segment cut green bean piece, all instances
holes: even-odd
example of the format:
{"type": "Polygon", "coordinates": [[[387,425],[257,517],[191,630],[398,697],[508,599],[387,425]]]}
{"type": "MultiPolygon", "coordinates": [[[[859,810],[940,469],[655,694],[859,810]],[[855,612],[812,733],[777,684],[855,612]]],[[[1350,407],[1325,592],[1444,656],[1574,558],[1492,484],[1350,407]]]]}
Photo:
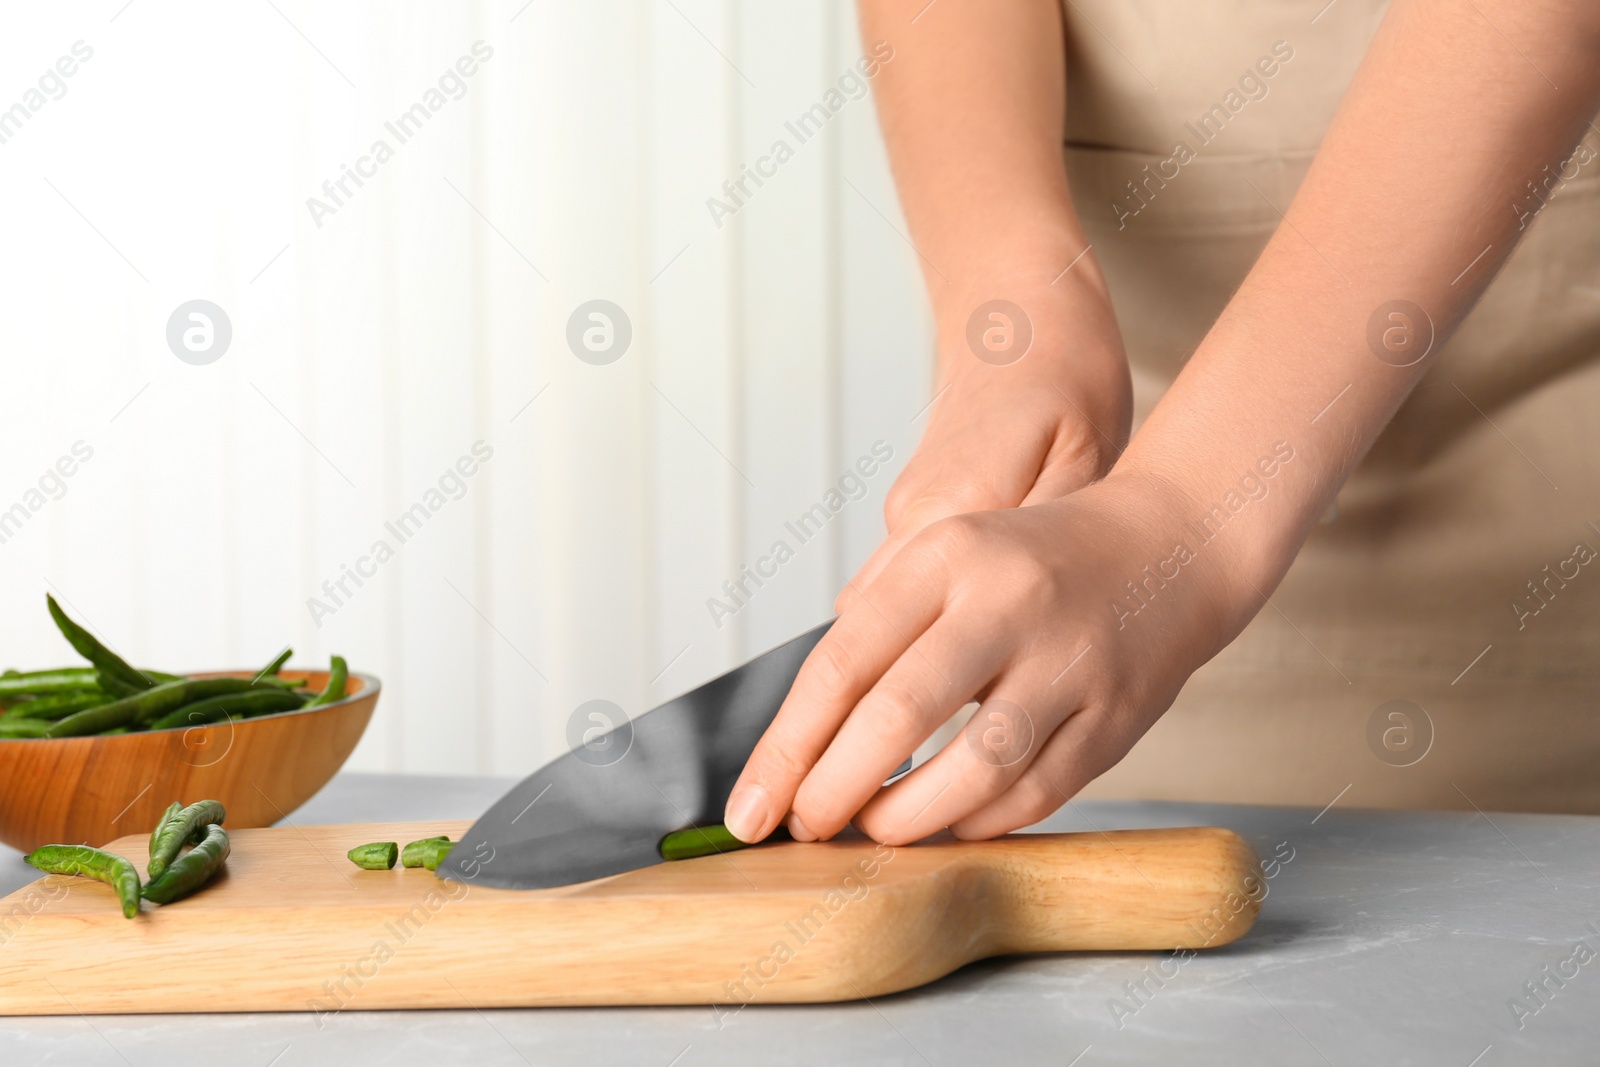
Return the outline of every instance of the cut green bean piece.
{"type": "Polygon", "coordinates": [[[50,613],[63,635],[76,651],[101,671],[140,689],[150,689],[156,683],[108,648],[81,626],[66,616],[51,594],[47,594],[47,605],[50,613]]]}
{"type": "MultiPolygon", "coordinates": [[[[204,838],[190,851],[175,860],[158,875],[153,876],[143,889],[144,898],[160,904],[168,904],[189,895],[204,886],[223,865],[230,851],[230,843],[226,831],[219,825],[212,824],[206,827],[204,838]]],[[[214,800],[200,803],[215,804],[214,800]]]]}
{"type": "Polygon", "coordinates": [[[370,870],[386,870],[394,868],[399,852],[399,845],[394,842],[375,842],[354,847],[346,854],[353,864],[363,869],[370,870]]]}
{"type": "Polygon", "coordinates": [[[191,839],[197,829],[223,823],[225,816],[223,805],[208,798],[174,812],[170,806],[152,835],[150,846],[150,857],[147,869],[151,880],[158,880],[174,862],[183,845],[191,839]]]}
{"type": "Polygon", "coordinates": [[[435,871],[439,865],[449,854],[456,844],[447,839],[430,841],[425,844],[422,857],[422,867],[429,871],[435,871]]]}
{"type": "Polygon", "coordinates": [[[0,740],[42,738],[46,737],[49,725],[48,721],[23,718],[2,718],[0,722],[0,740]]]}
{"type": "Polygon", "coordinates": [[[26,862],[45,873],[89,877],[112,885],[118,893],[124,916],[131,919],[139,913],[141,891],[138,873],[133,863],[123,857],[98,849],[80,845],[45,845],[25,857],[26,862]]]}
{"type": "Polygon", "coordinates": [[[709,826],[686,829],[667,834],[660,842],[659,851],[665,860],[678,860],[737,850],[747,847],[748,843],[737,839],[722,823],[709,826]]]}
{"type": "Polygon", "coordinates": [[[421,839],[410,842],[405,845],[401,854],[401,862],[404,867],[411,868],[423,867],[427,851],[440,843],[450,841],[447,836],[440,835],[435,837],[421,839]]]}
{"type": "Polygon", "coordinates": [[[311,700],[307,707],[323,706],[344,699],[346,694],[348,670],[346,661],[342,656],[331,656],[331,664],[328,680],[323,690],[311,700]]]}

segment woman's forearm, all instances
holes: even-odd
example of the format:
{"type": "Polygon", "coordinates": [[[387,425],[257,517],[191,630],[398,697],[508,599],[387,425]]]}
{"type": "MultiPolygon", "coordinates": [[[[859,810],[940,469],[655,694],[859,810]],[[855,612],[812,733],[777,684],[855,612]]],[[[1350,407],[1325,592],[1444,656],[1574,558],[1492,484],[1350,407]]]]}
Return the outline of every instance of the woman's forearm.
{"type": "Polygon", "coordinates": [[[1235,633],[1287,569],[1309,529],[1422,374],[1437,361],[1439,347],[1507,256],[1527,221],[1530,181],[1567,160],[1600,103],[1600,9],[1590,0],[1399,0],[1387,14],[1300,191],[1266,249],[1190,362],[1137,434],[1111,478],[1146,475],[1165,481],[1196,521],[1237,492],[1246,473],[1271,488],[1219,537],[1215,553],[1243,582],[1221,579],[1221,609],[1235,633]],[[1434,337],[1428,357],[1405,366],[1418,352],[1431,328],[1434,337]]]}
{"type": "Polygon", "coordinates": [[[928,523],[962,512],[1017,506],[1070,493],[1103,476],[1120,452],[1131,422],[1131,381],[1109,293],[1073,210],[1061,150],[1065,103],[1064,40],[1060,0],[940,0],[861,0],[862,35],[869,49],[886,40],[894,52],[874,81],[877,106],[899,194],[925,278],[936,323],[937,377],[922,440],[886,497],[885,516],[889,535],[845,590],[868,583],[928,523]]]}
{"type": "MultiPolygon", "coordinates": [[[[860,16],[864,41],[888,40],[896,50],[874,85],[878,111],[900,198],[937,317],[959,319],[971,310],[969,305],[1001,295],[1016,299],[1023,291],[1048,290],[1063,268],[1087,246],[1070,200],[1061,153],[1066,85],[1060,0],[1008,0],[1006,4],[959,2],[928,5],[926,0],[860,0],[860,16]],[[1016,296],[994,292],[999,285],[1018,289],[1016,296]]],[[[1085,278],[1103,287],[1091,256],[1076,266],[1060,292],[1085,278]]]]}

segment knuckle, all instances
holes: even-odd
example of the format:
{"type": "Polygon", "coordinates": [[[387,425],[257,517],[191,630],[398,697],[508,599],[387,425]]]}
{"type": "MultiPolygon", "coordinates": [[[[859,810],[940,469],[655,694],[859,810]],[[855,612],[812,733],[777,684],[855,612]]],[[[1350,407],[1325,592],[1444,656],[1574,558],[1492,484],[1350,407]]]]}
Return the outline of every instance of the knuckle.
{"type": "Polygon", "coordinates": [[[1024,821],[1018,825],[1028,825],[1048,817],[1066,803],[1066,798],[1040,776],[1037,780],[1029,780],[1019,794],[1017,809],[1019,817],[1024,821]]]}
{"type": "Polygon", "coordinates": [[[977,524],[967,514],[951,516],[932,523],[918,535],[916,541],[922,552],[941,562],[947,563],[964,559],[980,548],[983,536],[977,524]]]}
{"type": "Polygon", "coordinates": [[[968,482],[948,485],[921,495],[909,512],[909,517],[929,523],[974,512],[998,510],[1009,505],[1001,494],[988,484],[968,482]]]}
{"type": "Polygon", "coordinates": [[[1043,605],[1056,602],[1060,598],[1061,590],[1058,574],[1045,562],[1026,553],[1007,560],[1007,581],[1013,591],[1030,603],[1043,605]]]}
{"type": "Polygon", "coordinates": [[[854,684],[858,674],[858,664],[843,642],[824,639],[812,652],[805,665],[805,670],[812,685],[826,696],[844,693],[854,684]]]}
{"type": "Polygon", "coordinates": [[[1025,547],[1002,539],[977,550],[984,560],[987,578],[983,591],[985,601],[1000,607],[1007,616],[1022,612],[1038,612],[1061,602],[1066,595],[1065,583],[1061,574],[1048,562],[1039,558],[1025,547]]]}
{"type": "Polygon", "coordinates": [[[819,788],[805,783],[797,793],[790,809],[796,814],[809,830],[816,834],[829,836],[846,823],[852,814],[836,792],[819,788]]]}
{"type": "Polygon", "coordinates": [[[890,530],[895,529],[904,519],[914,502],[922,496],[921,487],[911,479],[903,476],[892,484],[886,495],[884,505],[884,517],[890,530]]]}
{"type": "Polygon", "coordinates": [[[907,843],[904,839],[902,830],[881,812],[867,809],[856,821],[857,828],[869,838],[881,844],[898,846],[907,843]]]}
{"type": "Polygon", "coordinates": [[[764,786],[777,801],[794,791],[811,769],[810,763],[795,754],[795,746],[786,744],[765,745],[758,758],[751,761],[752,777],[764,786]]]}
{"type": "Polygon", "coordinates": [[[863,710],[867,713],[868,721],[874,735],[882,742],[889,743],[920,735],[925,718],[924,708],[929,704],[928,695],[919,689],[900,683],[881,684],[872,691],[863,710]]]}
{"type": "Polygon", "coordinates": [[[915,813],[905,811],[903,803],[868,804],[854,820],[856,827],[864,834],[878,843],[896,847],[907,845],[944,828],[936,819],[925,816],[919,819],[915,813]]]}

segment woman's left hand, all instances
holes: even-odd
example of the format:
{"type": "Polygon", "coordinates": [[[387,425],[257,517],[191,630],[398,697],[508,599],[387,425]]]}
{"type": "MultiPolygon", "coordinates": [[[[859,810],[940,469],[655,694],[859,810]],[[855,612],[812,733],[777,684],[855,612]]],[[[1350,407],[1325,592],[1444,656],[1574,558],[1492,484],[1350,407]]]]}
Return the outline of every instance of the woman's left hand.
{"type": "Polygon", "coordinates": [[[845,610],[805,663],[788,697],[747,764],[727,806],[726,821],[733,834],[749,842],[768,836],[784,818],[797,840],[827,839],[852,821],[876,840],[901,845],[948,827],[960,838],[985,838],[1036,822],[1121,758],[1172,701],[1191,672],[1230,640],[1247,618],[1222,575],[1233,572],[1221,542],[1175,557],[1188,507],[1171,486],[1116,474],[1071,496],[1022,508],[965,514],[937,521],[909,542],[845,610]],[[931,760],[886,788],[882,782],[930,734],[973,698],[983,702],[967,729],[931,760]],[[1129,594],[1153,572],[1142,601],[1129,594]]]}

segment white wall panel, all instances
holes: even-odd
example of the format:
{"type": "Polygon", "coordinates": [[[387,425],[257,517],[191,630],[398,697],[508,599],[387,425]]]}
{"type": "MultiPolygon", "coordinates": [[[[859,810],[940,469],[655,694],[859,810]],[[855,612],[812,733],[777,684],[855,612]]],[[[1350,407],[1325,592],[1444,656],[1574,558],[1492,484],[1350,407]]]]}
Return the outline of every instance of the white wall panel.
{"type": "Polygon", "coordinates": [[[302,664],[339,652],[386,683],[379,713],[351,763],[363,769],[516,773],[566,748],[568,716],[585,700],[604,697],[634,715],[828,616],[834,592],[880,537],[885,471],[803,546],[785,526],[826,494],[849,463],[883,438],[903,464],[927,399],[929,328],[868,98],[848,101],[803,145],[787,124],[825,97],[860,55],[851,5],[707,0],[374,5],[111,3],[18,12],[0,46],[0,110],[81,39],[95,54],[0,150],[0,193],[11,207],[0,260],[5,417],[0,423],[0,510],[11,505],[80,438],[95,454],[0,550],[1,666],[40,667],[72,659],[43,612],[43,591],[54,586],[91,626],[140,663],[177,669],[255,665],[291,641],[302,664]],[[232,347],[207,367],[179,362],[164,340],[168,315],[194,297],[216,301],[232,319],[232,347]],[[624,357],[601,367],[578,360],[565,339],[573,309],[597,297],[623,307],[634,335],[624,357]],[[403,145],[386,128],[481,39],[494,52],[403,145]],[[403,544],[389,527],[481,440],[494,452],[403,544]],[[781,538],[797,553],[719,627],[706,603],[781,538]],[[706,203],[782,139],[795,151],[720,227],[706,203]],[[393,152],[318,225],[305,204],[382,138],[393,152]],[[362,563],[381,539],[394,558],[362,563]]]}

